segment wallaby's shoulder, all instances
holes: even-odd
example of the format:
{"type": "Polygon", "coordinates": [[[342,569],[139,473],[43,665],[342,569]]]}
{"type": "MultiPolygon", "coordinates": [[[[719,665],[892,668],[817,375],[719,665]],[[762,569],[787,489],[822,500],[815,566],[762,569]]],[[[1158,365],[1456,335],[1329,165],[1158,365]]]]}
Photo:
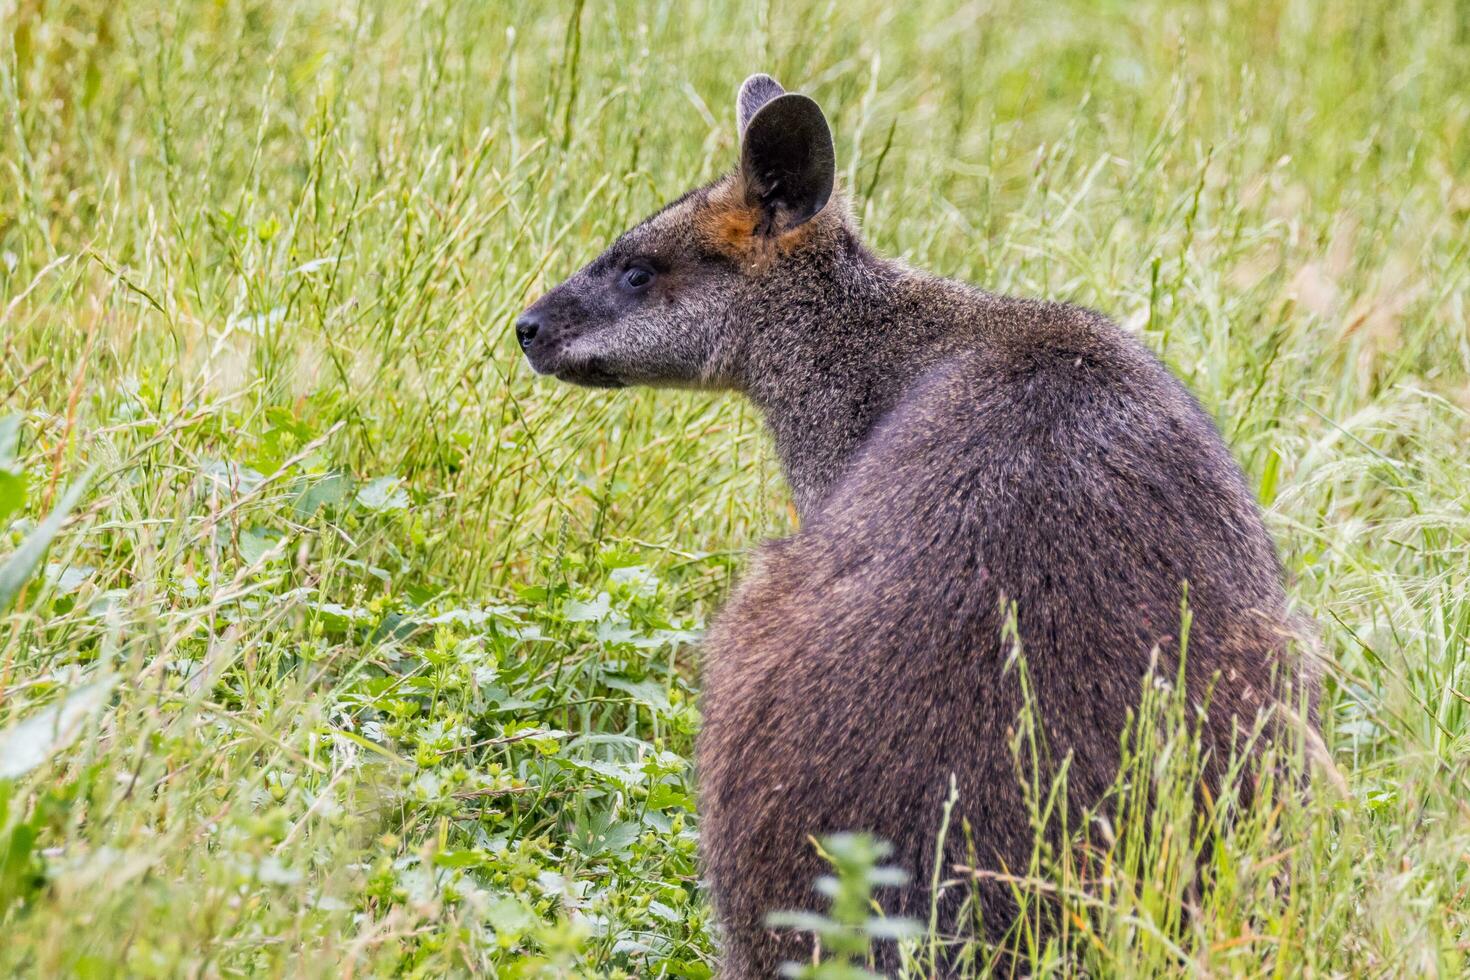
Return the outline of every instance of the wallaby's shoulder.
{"type": "Polygon", "coordinates": [[[1075,401],[1083,407],[1090,397],[1111,395],[1169,404],[1184,410],[1193,404],[1184,388],[1139,339],[1127,333],[1107,315],[1086,306],[996,293],[962,282],[903,268],[896,280],[895,325],[925,320],[944,323],[942,353],[912,380],[896,406],[945,394],[951,399],[969,392],[993,412],[997,402],[1034,407],[1037,400],[1075,401]]]}
{"type": "Polygon", "coordinates": [[[887,509],[889,502],[912,498],[911,518],[926,512],[936,494],[1010,493],[1024,486],[1048,485],[1060,501],[1077,484],[1097,485],[1116,478],[1117,467],[1155,475],[1155,483],[1179,484],[1186,469],[1248,502],[1233,462],[1212,420],[1187,390],[1143,343],[1102,313],[1084,306],[994,294],[965,284],[915,273],[904,301],[961,324],[948,350],[912,379],[866,437],[829,501],[834,510],[887,509]]]}
{"type": "Polygon", "coordinates": [[[952,310],[973,324],[978,348],[995,359],[1015,364],[1019,368],[1047,366],[1055,361],[1083,359],[1100,365],[1139,366],[1153,359],[1137,339],[1124,332],[1109,316],[1097,310],[1073,303],[997,293],[961,282],[916,273],[916,291],[919,301],[952,310]]]}

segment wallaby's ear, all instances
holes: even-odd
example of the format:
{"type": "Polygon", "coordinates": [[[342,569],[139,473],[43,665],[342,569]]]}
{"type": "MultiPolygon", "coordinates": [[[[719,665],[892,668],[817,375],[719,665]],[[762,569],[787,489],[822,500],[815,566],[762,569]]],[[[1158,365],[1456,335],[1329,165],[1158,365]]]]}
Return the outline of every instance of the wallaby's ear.
{"type": "Polygon", "coordinates": [[[831,197],[835,178],[835,154],[831,132],[819,105],[804,95],[785,93],[768,76],[756,75],[743,84],[738,102],[742,123],[742,136],[740,169],[747,203],[761,211],[757,234],[777,235],[800,225],[819,213],[831,197]],[[746,117],[747,94],[760,105],[746,117]]]}
{"type": "Polygon", "coordinates": [[[760,108],[773,99],[785,93],[781,85],[770,76],[765,74],[753,74],[746,79],[739,89],[736,102],[738,126],[738,131],[742,137],[751,119],[760,108]]]}

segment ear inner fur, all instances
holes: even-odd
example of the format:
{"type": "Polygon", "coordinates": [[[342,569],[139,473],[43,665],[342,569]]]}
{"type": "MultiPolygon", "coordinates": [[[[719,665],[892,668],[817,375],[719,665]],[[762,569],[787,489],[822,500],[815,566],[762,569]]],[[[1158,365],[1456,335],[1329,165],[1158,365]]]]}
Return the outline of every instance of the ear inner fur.
{"type": "Polygon", "coordinates": [[[746,79],[739,90],[736,101],[738,130],[742,135],[754,115],[769,101],[785,93],[781,85],[770,76],[765,74],[753,74],[746,79]]]}
{"type": "Polygon", "coordinates": [[[807,96],[789,92],[770,100],[757,111],[742,132],[740,174],[746,202],[763,212],[759,230],[769,235],[789,230],[815,217],[828,204],[835,182],[835,154],[830,128],[819,106],[807,96]]]}

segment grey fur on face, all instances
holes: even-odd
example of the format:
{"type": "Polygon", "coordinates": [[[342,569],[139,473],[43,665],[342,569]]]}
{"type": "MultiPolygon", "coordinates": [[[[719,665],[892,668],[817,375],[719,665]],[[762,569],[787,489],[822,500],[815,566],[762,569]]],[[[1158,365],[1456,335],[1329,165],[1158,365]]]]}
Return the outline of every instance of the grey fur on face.
{"type": "MultiPolygon", "coordinates": [[[[910,883],[879,890],[887,914],[928,916],[928,882],[970,858],[962,835],[950,836],[935,868],[936,834],[952,779],[960,794],[953,826],[969,826],[983,869],[1026,868],[1035,839],[1007,739],[1023,701],[1005,629],[1012,608],[1048,752],[1040,780],[1068,761],[1070,824],[1103,798],[1120,765],[1119,738],[1151,672],[1179,677],[1184,590],[1191,614],[1184,693],[1203,716],[1209,790],[1216,793],[1231,754],[1258,750],[1246,733],[1277,734],[1301,704],[1305,729],[1315,726],[1316,668],[1295,651],[1279,561],[1248,486],[1210,418],[1150,352],[1099,313],[1066,304],[1002,297],[874,256],[863,245],[835,182],[831,135],[817,105],[758,74],[736,96],[742,146],[739,168],[657,213],[527,310],[516,330],[534,369],[581,385],[692,385],[741,391],[763,411],[803,521],[800,533],[765,547],[706,638],[699,762],[702,854],[723,934],[725,977],[772,977],[783,960],[811,957],[802,937],[766,928],[769,912],[826,908],[813,884],[824,869],[808,841],[827,832],[866,831],[890,841],[910,883]]],[[[1002,935],[1016,912],[1007,888],[976,885],[988,939],[1002,935]]],[[[937,897],[941,932],[973,935],[974,915],[961,915],[962,889],[937,897]]],[[[897,968],[893,943],[878,944],[879,966],[897,968]]]]}

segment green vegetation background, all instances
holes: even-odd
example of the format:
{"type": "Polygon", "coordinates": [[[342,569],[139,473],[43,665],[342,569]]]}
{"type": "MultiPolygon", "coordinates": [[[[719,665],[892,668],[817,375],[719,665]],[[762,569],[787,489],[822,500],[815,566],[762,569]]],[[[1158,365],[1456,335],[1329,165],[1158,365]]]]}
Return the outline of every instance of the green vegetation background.
{"type": "Polygon", "coordinates": [[[1463,975],[1470,952],[1470,257],[1470,8],[1451,0],[978,3],[568,3],[0,0],[0,417],[0,554],[11,554],[84,478],[88,480],[44,561],[0,613],[0,972],[43,975],[710,974],[715,946],[697,880],[691,748],[697,725],[697,636],[755,542],[793,526],[780,476],[754,413],[735,399],[694,393],[582,392],[532,378],[509,331],[516,312],[648,210],[734,162],[733,90],[749,71],[766,70],[820,100],[834,124],[843,183],[875,248],[991,289],[1080,302],[1106,311],[1160,354],[1215,415],[1266,507],[1300,606],[1321,626],[1328,665],[1325,737],[1349,790],[1284,801],[1214,851],[1203,897],[1178,861],[1120,867],[1113,881],[1064,884],[1084,911],[1068,944],[1030,952],[1039,972],[1463,975]]]}

